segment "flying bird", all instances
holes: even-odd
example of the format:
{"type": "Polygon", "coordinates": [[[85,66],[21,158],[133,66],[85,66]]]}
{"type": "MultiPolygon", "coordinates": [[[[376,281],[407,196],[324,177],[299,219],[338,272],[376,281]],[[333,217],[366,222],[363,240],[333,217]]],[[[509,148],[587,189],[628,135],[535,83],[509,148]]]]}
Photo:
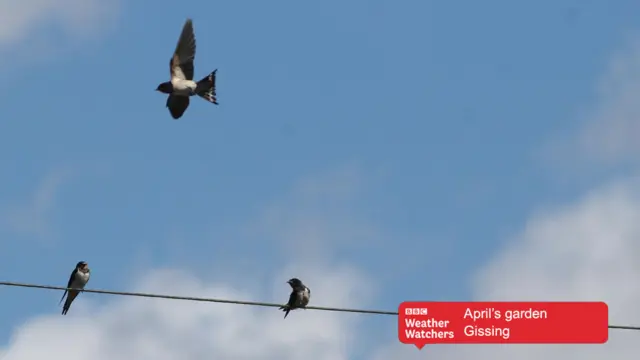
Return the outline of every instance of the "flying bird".
{"type": "Polygon", "coordinates": [[[191,19],[187,19],[184,25],[175,50],[170,62],[170,81],[161,83],[155,90],[169,95],[167,99],[166,105],[173,119],[177,120],[183,115],[190,103],[190,96],[197,95],[214,104],[218,105],[216,94],[216,75],[217,69],[212,72],[198,82],[193,82],[194,70],[194,61],[196,50],[196,44],[192,21],[191,19]]]}
{"type": "Polygon", "coordinates": [[[280,307],[279,310],[285,311],[285,315],[284,318],[286,318],[290,311],[296,309],[301,308],[305,308],[308,304],[310,300],[311,292],[309,288],[302,283],[302,281],[296,278],[292,278],[286,282],[291,286],[292,290],[287,304],[280,307]]]}
{"type": "MultiPolygon", "coordinates": [[[[83,261],[77,263],[76,267],[71,274],[66,288],[77,289],[84,289],[89,280],[90,276],[90,270],[87,263],[83,261]]],[[[78,296],[79,292],[78,290],[65,290],[65,291],[60,301],[61,303],[67,294],[67,297],[63,307],[62,315],[66,315],[74,299],[78,296]]]]}

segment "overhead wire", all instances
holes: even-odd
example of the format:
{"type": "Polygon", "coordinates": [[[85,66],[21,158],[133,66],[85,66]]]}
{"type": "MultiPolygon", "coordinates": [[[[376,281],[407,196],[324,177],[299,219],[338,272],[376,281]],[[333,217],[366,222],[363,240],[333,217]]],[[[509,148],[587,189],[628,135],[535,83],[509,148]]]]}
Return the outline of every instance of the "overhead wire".
{"type": "MultiPolygon", "coordinates": [[[[263,302],[233,300],[212,298],[192,297],[134,292],[130,292],[90,289],[76,289],[56,286],[32,284],[12,282],[0,282],[1,286],[8,286],[32,288],[58,290],[71,290],[82,291],[88,293],[140,297],[165,299],[191,301],[201,302],[220,303],[266,307],[281,307],[282,304],[263,302]]],[[[312,306],[308,306],[304,309],[312,310],[359,313],[385,315],[398,315],[399,312],[342,308],[312,306]]]]}
{"type": "MultiPolygon", "coordinates": [[[[7,286],[65,291],[72,290],[90,293],[113,295],[151,298],[177,300],[201,302],[218,303],[253,306],[268,307],[281,307],[283,304],[274,303],[212,298],[194,297],[170,295],[146,293],[117,291],[94,289],[78,289],[63,287],[46,285],[1,281],[0,285],[7,286]]],[[[344,308],[313,306],[308,306],[304,309],[312,310],[341,312],[360,313],[365,314],[388,315],[398,315],[398,311],[391,311],[344,308]]],[[[624,330],[631,330],[640,331],[640,326],[616,325],[608,325],[609,329],[624,330]]]]}

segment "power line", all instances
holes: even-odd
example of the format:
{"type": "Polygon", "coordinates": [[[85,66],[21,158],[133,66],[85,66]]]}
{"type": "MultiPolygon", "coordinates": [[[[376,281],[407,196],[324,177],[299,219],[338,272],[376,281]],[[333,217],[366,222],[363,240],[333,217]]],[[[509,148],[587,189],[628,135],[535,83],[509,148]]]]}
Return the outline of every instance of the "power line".
{"type": "MultiPolygon", "coordinates": [[[[266,307],[279,307],[283,304],[272,303],[211,298],[192,297],[169,295],[145,293],[113,291],[107,290],[87,289],[83,289],[82,292],[113,295],[140,297],[178,300],[202,302],[219,303],[266,307]]],[[[338,308],[313,306],[309,306],[305,309],[314,310],[340,312],[345,312],[384,315],[393,315],[397,316],[399,312],[389,311],[358,309],[338,308]]],[[[80,290],[78,289],[54,286],[12,282],[0,282],[1,286],[8,286],[57,290],[80,290]]],[[[640,326],[608,325],[609,329],[624,330],[631,330],[640,331],[640,326]]]]}
{"type": "Polygon", "coordinates": [[[614,329],[631,330],[640,330],[640,326],[630,326],[612,325],[608,325],[609,329],[614,329]]]}
{"type": "MultiPolygon", "coordinates": [[[[202,302],[221,303],[243,305],[267,307],[281,307],[283,304],[247,301],[207,298],[179,296],[146,293],[128,292],[88,289],[81,290],[83,291],[89,293],[141,297],[167,299],[202,302]]],[[[314,310],[359,313],[369,314],[390,315],[398,315],[398,312],[359,309],[339,308],[308,306],[305,309],[314,310]]],[[[80,290],[71,288],[53,286],[11,282],[0,282],[0,285],[7,286],[57,290],[80,290]]]]}

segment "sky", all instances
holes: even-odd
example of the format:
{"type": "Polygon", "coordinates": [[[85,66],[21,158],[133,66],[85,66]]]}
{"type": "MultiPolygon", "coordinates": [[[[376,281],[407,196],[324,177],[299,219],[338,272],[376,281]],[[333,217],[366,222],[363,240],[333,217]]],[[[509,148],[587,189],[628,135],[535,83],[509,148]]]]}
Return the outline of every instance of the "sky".
{"type": "MultiPolygon", "coordinates": [[[[601,2],[572,0],[527,2],[499,1],[274,1],[217,2],[194,0],[180,3],[115,0],[0,0],[0,280],[64,286],[77,261],[86,260],[92,270],[89,288],[276,302],[287,300],[289,277],[300,277],[312,290],[312,305],[393,310],[406,300],[606,300],[612,325],[640,325],[640,222],[640,143],[635,139],[640,127],[640,3],[629,1],[601,2]],[[219,107],[195,98],[181,120],[171,120],[163,95],[153,90],[169,77],[168,63],[185,20],[193,18],[197,44],[195,78],[201,78],[216,68],[219,107]]],[[[59,291],[0,286],[0,356],[1,360],[80,359],[203,359],[331,360],[444,359],[631,359],[640,333],[612,330],[606,346],[431,346],[422,350],[398,343],[396,317],[296,310],[285,320],[277,309],[84,294],[77,298],[67,316],[60,316],[59,291]]]]}

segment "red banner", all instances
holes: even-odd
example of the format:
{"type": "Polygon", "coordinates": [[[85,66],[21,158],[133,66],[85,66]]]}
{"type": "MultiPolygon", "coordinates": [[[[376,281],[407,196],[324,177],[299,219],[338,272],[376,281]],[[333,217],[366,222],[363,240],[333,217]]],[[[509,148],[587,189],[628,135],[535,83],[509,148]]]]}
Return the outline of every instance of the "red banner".
{"type": "Polygon", "coordinates": [[[415,345],[420,349],[428,344],[571,344],[606,343],[608,339],[608,306],[603,302],[405,302],[399,305],[398,328],[399,339],[402,343],[415,345]]]}

